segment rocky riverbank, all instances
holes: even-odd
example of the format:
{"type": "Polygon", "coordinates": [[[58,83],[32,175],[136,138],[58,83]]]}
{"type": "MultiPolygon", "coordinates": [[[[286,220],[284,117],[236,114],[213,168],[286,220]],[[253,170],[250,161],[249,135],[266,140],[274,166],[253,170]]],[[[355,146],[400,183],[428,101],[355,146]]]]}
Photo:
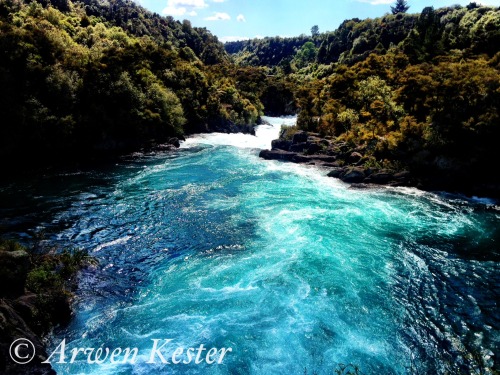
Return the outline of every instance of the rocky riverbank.
{"type": "Polygon", "coordinates": [[[363,148],[351,148],[345,143],[335,142],[330,138],[321,138],[318,133],[299,132],[294,134],[291,140],[280,138],[272,141],[272,150],[261,150],[259,157],[269,160],[280,160],[319,166],[329,170],[328,176],[338,178],[347,183],[362,183],[385,184],[393,186],[409,186],[418,185],[419,181],[406,169],[398,170],[369,166],[370,159],[362,153],[363,148]]]}
{"type": "Polygon", "coordinates": [[[411,186],[426,190],[439,190],[462,193],[469,195],[487,196],[498,199],[500,198],[500,184],[468,178],[464,168],[464,173],[454,173],[462,169],[460,164],[455,165],[439,156],[431,158],[432,162],[412,169],[411,164],[392,162],[386,166],[382,163],[377,161],[365,146],[354,147],[345,142],[341,142],[331,137],[322,137],[317,133],[299,131],[289,137],[283,131],[279,139],[273,140],[271,150],[262,150],[259,155],[262,159],[271,160],[280,160],[318,166],[326,169],[329,177],[338,178],[347,183],[356,184],[373,184],[395,186],[411,186]]]}
{"type": "Polygon", "coordinates": [[[76,273],[90,259],[82,252],[75,252],[65,251],[57,253],[38,252],[25,248],[13,241],[0,241],[0,374],[18,375],[51,375],[55,373],[50,364],[41,363],[47,359],[44,339],[46,335],[50,333],[54,327],[67,324],[72,317],[71,302],[72,296],[71,291],[76,273]],[[25,340],[26,346],[19,346],[16,358],[15,346],[11,345],[17,340],[25,340]],[[24,364],[16,363],[15,358],[19,362],[26,362],[34,354],[32,359],[24,364]],[[32,348],[26,340],[33,344],[32,348]]]}

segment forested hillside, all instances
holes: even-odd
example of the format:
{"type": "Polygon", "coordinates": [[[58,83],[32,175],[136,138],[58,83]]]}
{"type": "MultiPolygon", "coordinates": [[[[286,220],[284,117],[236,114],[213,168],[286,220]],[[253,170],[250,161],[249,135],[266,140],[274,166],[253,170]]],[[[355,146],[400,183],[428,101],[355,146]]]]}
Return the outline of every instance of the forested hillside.
{"type": "MultiPolygon", "coordinates": [[[[375,19],[345,21],[333,32],[297,38],[269,38],[226,44],[226,50],[232,52],[234,62],[241,65],[265,65],[278,81],[286,82],[292,89],[299,115],[297,130],[304,130],[328,137],[343,149],[360,154],[364,157],[355,165],[366,169],[397,171],[408,170],[427,186],[451,189],[464,189],[486,194],[500,195],[500,178],[492,169],[500,156],[496,143],[500,136],[500,9],[472,4],[466,7],[456,6],[441,9],[425,8],[421,14],[396,13],[375,19]]],[[[334,154],[333,148],[322,152],[334,154]]]]}
{"type": "Polygon", "coordinates": [[[225,75],[212,65],[226,63],[228,56],[215,36],[205,29],[194,28],[186,21],[182,23],[148,12],[131,1],[98,2],[94,0],[76,1],[57,0],[24,2],[19,0],[1,0],[0,5],[0,109],[2,116],[0,131],[0,154],[3,167],[13,166],[25,159],[32,162],[56,158],[89,156],[134,149],[151,142],[160,142],[192,132],[218,130],[227,131],[236,130],[238,125],[256,124],[263,107],[253,93],[239,90],[235,75],[225,75]]]}
{"type": "Polygon", "coordinates": [[[406,169],[435,181],[457,182],[465,179],[479,181],[484,187],[499,186],[499,178],[491,169],[492,161],[500,159],[494,142],[500,137],[500,9],[473,4],[436,9],[427,6],[421,14],[408,14],[400,10],[376,19],[346,20],[335,31],[321,33],[313,26],[311,36],[265,38],[222,45],[208,30],[149,12],[129,0],[41,0],[37,1],[1,0],[0,5],[0,154],[3,166],[17,168],[19,162],[79,158],[128,151],[194,132],[250,130],[264,112],[271,115],[299,113],[297,130],[316,132],[363,154],[362,165],[397,170],[406,169]]]}
{"type": "Polygon", "coordinates": [[[236,63],[241,65],[279,67],[286,70],[301,68],[310,63],[327,64],[334,62],[352,64],[363,60],[371,53],[383,54],[398,46],[411,58],[412,62],[424,61],[435,56],[448,53],[455,48],[470,54],[486,53],[491,55],[497,52],[500,44],[500,13],[498,8],[485,7],[472,3],[466,7],[456,6],[437,9],[426,7],[421,14],[412,14],[402,13],[388,14],[380,18],[361,20],[357,18],[344,21],[335,31],[321,33],[313,26],[311,36],[303,35],[289,38],[273,37],[225,43],[226,51],[232,55],[236,63]]]}

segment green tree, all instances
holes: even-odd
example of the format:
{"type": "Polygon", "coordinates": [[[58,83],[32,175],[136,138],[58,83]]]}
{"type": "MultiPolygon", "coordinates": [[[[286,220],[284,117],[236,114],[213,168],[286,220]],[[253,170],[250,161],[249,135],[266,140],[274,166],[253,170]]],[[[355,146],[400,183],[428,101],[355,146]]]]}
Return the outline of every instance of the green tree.
{"type": "Polygon", "coordinates": [[[309,41],[305,43],[297,53],[294,59],[295,63],[298,68],[302,68],[315,61],[317,54],[317,49],[314,44],[314,43],[309,41]]]}
{"type": "Polygon", "coordinates": [[[391,8],[392,14],[405,13],[407,12],[410,7],[408,5],[406,0],[397,0],[395,4],[395,6],[391,6],[391,8]]]}
{"type": "Polygon", "coordinates": [[[318,36],[319,34],[319,27],[316,25],[314,25],[311,29],[311,33],[312,37],[318,36]]]}

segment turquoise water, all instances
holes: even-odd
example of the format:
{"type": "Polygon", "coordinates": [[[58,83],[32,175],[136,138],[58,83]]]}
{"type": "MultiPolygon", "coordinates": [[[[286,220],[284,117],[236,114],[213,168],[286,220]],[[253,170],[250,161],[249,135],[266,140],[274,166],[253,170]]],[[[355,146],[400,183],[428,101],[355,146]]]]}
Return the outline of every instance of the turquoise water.
{"type": "Polygon", "coordinates": [[[55,364],[55,369],[62,374],[305,374],[331,374],[339,363],[356,363],[364,374],[445,373],[474,373],[479,366],[487,370],[498,369],[500,310],[500,211],[485,201],[422,192],[411,188],[385,188],[357,189],[329,177],[317,168],[258,159],[258,149],[268,147],[283,121],[293,124],[293,119],[267,119],[274,125],[261,127],[256,136],[211,134],[192,138],[173,154],[137,154],[111,166],[74,173],[58,174],[2,186],[2,226],[20,238],[38,225],[46,227],[47,242],[83,247],[99,260],[98,268],[86,270],[80,277],[73,323],[66,329],[57,331],[50,342],[53,350],[64,337],[68,347],[137,347],[140,353],[136,364],[88,365],[83,358],[72,364],[55,364]],[[222,364],[156,365],[146,363],[153,339],[173,339],[171,347],[231,347],[222,364]]]}

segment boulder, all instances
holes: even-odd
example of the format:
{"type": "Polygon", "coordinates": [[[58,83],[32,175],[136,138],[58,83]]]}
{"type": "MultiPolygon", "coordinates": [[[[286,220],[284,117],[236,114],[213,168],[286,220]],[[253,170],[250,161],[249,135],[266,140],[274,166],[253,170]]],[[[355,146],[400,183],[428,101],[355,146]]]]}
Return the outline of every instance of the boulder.
{"type": "Polygon", "coordinates": [[[296,143],[292,144],[289,148],[289,151],[294,152],[304,152],[309,146],[307,143],[303,142],[301,143],[296,143]]]}
{"type": "Polygon", "coordinates": [[[362,183],[366,176],[364,171],[362,168],[352,167],[354,168],[349,168],[341,177],[342,181],[350,183],[362,183]]]}
{"type": "Polygon", "coordinates": [[[349,155],[348,160],[349,162],[354,164],[359,162],[363,157],[363,155],[358,152],[353,152],[349,155]]]}
{"type": "Polygon", "coordinates": [[[395,173],[393,177],[396,182],[400,185],[404,185],[409,184],[411,179],[411,175],[409,171],[400,171],[402,172],[395,173]]]}
{"type": "Polygon", "coordinates": [[[181,147],[180,146],[180,143],[179,138],[175,137],[173,137],[169,139],[168,142],[170,144],[177,148],[181,147]]]}
{"type": "Polygon", "coordinates": [[[323,147],[320,145],[316,143],[309,143],[307,147],[307,153],[310,154],[314,154],[319,152],[322,151],[323,147]]]}
{"type": "Polygon", "coordinates": [[[272,149],[278,149],[288,151],[293,142],[281,139],[276,139],[272,141],[271,146],[272,144],[272,149]]]}
{"type": "Polygon", "coordinates": [[[295,152],[291,152],[280,150],[263,150],[259,153],[259,157],[260,157],[267,160],[281,160],[292,161],[293,158],[297,155],[295,152]]]}
{"type": "Polygon", "coordinates": [[[23,294],[24,292],[26,281],[30,263],[29,256],[24,250],[18,250],[16,251],[0,251],[0,297],[5,297],[14,298],[23,294]]]}
{"type": "Polygon", "coordinates": [[[336,161],[336,157],[335,156],[321,155],[314,155],[313,158],[318,161],[331,163],[336,161]]]}
{"type": "Polygon", "coordinates": [[[402,171],[394,174],[394,178],[398,180],[403,179],[409,179],[410,177],[410,172],[408,171],[402,171]]]}
{"type": "Polygon", "coordinates": [[[313,159],[309,156],[305,155],[297,154],[292,159],[293,162],[300,163],[309,163],[313,161],[313,159]]]}
{"type": "Polygon", "coordinates": [[[327,175],[328,177],[339,178],[344,173],[345,169],[341,167],[334,167],[327,175]]]}
{"type": "Polygon", "coordinates": [[[308,139],[308,135],[307,133],[302,131],[303,132],[298,132],[294,134],[292,141],[293,144],[304,143],[306,143],[308,139]]]}
{"type": "Polygon", "coordinates": [[[393,176],[391,173],[383,172],[378,172],[370,175],[365,181],[366,182],[378,184],[386,184],[392,180],[393,180],[393,176]]]}
{"type": "Polygon", "coordinates": [[[339,167],[339,165],[335,163],[331,163],[318,161],[317,163],[316,161],[316,165],[323,168],[328,168],[330,169],[339,167]]]}

